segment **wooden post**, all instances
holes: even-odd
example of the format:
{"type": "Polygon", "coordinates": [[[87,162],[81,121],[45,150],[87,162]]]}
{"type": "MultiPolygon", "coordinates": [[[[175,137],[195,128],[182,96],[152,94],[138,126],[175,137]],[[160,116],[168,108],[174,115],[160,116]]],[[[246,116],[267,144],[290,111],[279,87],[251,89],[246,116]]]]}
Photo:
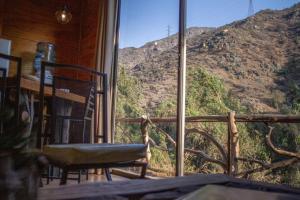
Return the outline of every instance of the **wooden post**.
{"type": "Polygon", "coordinates": [[[227,168],[229,169],[228,174],[231,175],[231,173],[237,173],[238,171],[238,164],[236,160],[237,157],[239,157],[239,136],[237,128],[235,121],[235,112],[230,112],[228,116],[228,135],[229,133],[228,141],[230,145],[229,150],[229,155],[228,153],[229,159],[229,160],[228,164],[231,165],[227,168]]]}
{"type": "Polygon", "coordinates": [[[149,164],[151,158],[151,154],[149,142],[149,134],[148,129],[149,121],[147,116],[143,115],[142,117],[141,126],[141,130],[143,141],[144,144],[147,145],[146,159],[149,164]]]}
{"type": "Polygon", "coordinates": [[[230,123],[230,113],[228,113],[228,117],[227,121],[228,119],[227,125],[228,129],[227,134],[227,175],[231,175],[232,171],[232,166],[231,151],[231,138],[230,123]]]}

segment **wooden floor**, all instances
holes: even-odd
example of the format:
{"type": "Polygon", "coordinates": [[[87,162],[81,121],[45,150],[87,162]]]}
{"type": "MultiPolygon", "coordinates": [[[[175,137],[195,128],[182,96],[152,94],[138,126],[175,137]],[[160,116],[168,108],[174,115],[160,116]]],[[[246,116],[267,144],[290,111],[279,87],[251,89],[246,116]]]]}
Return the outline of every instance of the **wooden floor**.
{"type": "Polygon", "coordinates": [[[300,199],[300,189],[282,185],[277,185],[260,182],[256,182],[243,179],[239,179],[220,174],[201,174],[197,175],[156,180],[135,180],[104,182],[97,182],[86,184],[78,184],[48,188],[40,188],[39,193],[38,200],[81,200],[85,199],[94,200],[115,200],[119,199],[136,200],[144,199],[151,200],[169,200],[192,195],[190,199],[212,199],[253,200],[274,200],[283,199],[296,200],[300,199]],[[213,196],[217,198],[209,198],[213,196]]]}

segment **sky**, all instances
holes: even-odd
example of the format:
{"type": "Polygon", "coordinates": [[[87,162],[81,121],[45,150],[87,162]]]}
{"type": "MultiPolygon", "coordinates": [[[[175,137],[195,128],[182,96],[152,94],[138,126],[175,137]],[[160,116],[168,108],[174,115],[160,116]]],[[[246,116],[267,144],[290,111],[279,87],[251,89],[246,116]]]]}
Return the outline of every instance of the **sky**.
{"type": "MultiPolygon", "coordinates": [[[[178,32],[179,8],[179,0],[122,0],[121,7],[120,36],[120,48],[129,47],[139,47],[150,41],[160,39],[168,36],[168,25],[170,28],[170,33],[173,34],[178,32]]],[[[187,0],[187,27],[197,26],[198,27],[217,27],[248,17],[249,0],[187,0]]],[[[256,12],[266,9],[278,10],[290,7],[295,4],[300,2],[300,0],[253,0],[254,10],[256,12]]]]}

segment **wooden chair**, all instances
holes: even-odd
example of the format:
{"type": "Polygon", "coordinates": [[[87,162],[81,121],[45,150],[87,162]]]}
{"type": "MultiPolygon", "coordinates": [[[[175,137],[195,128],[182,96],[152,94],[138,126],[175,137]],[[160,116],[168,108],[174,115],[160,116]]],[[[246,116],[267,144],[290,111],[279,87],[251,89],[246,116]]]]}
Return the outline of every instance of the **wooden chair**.
{"type": "MultiPolygon", "coordinates": [[[[96,130],[96,121],[93,122],[94,111],[96,110],[96,82],[94,81],[80,80],[58,76],[54,76],[53,79],[52,90],[51,105],[51,111],[47,116],[51,122],[52,128],[48,130],[48,134],[43,136],[48,138],[48,144],[66,144],[70,143],[70,139],[64,136],[70,131],[64,130],[66,125],[70,125],[74,124],[78,125],[77,134],[81,132],[82,134],[80,141],[80,143],[90,143],[90,135],[88,135],[92,130],[93,134],[96,130]],[[58,108],[58,105],[64,104],[70,107],[70,103],[62,101],[69,101],[67,100],[63,100],[56,97],[56,91],[60,89],[67,90],[70,92],[73,92],[72,88],[76,88],[78,86],[83,87],[87,91],[79,93],[85,97],[86,101],[84,105],[73,105],[77,103],[72,103],[72,108],[58,108]],[[66,112],[60,112],[63,110],[69,110],[66,112]]],[[[80,184],[81,178],[82,170],[76,172],[72,172],[72,174],[78,174],[76,179],[80,184]]],[[[53,179],[53,168],[54,167],[50,166],[49,174],[51,175],[47,177],[47,183],[49,183],[49,178],[53,179]]],[[[85,169],[86,179],[88,179],[88,170],[85,169]]],[[[71,180],[74,180],[74,178],[67,178],[71,180]]]]}
{"type": "MultiPolygon", "coordinates": [[[[94,121],[92,121],[96,105],[95,98],[96,100],[96,91],[95,93],[96,83],[93,81],[89,81],[77,80],[69,78],[55,76],[53,77],[52,92],[52,112],[51,112],[54,117],[52,119],[52,125],[54,130],[56,126],[58,120],[61,122],[59,132],[60,138],[58,142],[59,144],[69,143],[69,141],[64,141],[62,137],[63,136],[63,132],[62,128],[65,121],[81,123],[82,127],[80,128],[82,133],[81,143],[86,143],[90,141],[88,141],[87,132],[88,124],[92,125],[94,121]],[[65,113],[59,114],[57,111],[57,106],[61,101],[59,103],[59,98],[57,98],[55,94],[57,89],[60,88],[64,90],[68,90],[69,92],[73,92],[72,89],[69,89],[70,87],[64,87],[64,84],[61,83],[61,81],[71,84],[71,88],[74,87],[74,83],[81,85],[86,91],[79,94],[85,97],[85,101],[84,105],[77,105],[75,114],[73,113],[74,109],[68,114],[63,114],[65,113]]],[[[94,124],[93,132],[96,130],[95,123],[94,124]]],[[[74,108],[74,103],[71,104],[74,108]]],[[[52,140],[55,143],[54,137],[52,140]]],[[[92,128],[90,125],[90,131],[92,128]]]]}
{"type": "MultiPolygon", "coordinates": [[[[56,122],[58,119],[69,120],[77,122],[83,122],[82,140],[76,144],[70,144],[67,142],[61,142],[69,144],[56,144],[55,142],[49,145],[42,146],[41,140],[37,145],[42,148],[51,165],[62,169],[61,184],[66,184],[68,175],[70,171],[86,170],[90,169],[101,168],[105,169],[105,173],[108,180],[112,180],[108,169],[112,167],[122,167],[135,166],[142,167],[141,177],[144,177],[146,172],[147,162],[137,161],[146,157],[147,146],[143,144],[133,144],[129,145],[125,144],[107,144],[108,140],[108,136],[107,125],[108,121],[107,112],[107,75],[90,69],[78,66],[49,63],[43,62],[41,69],[40,96],[39,119],[39,136],[43,136],[44,116],[44,106],[45,98],[44,91],[49,88],[44,84],[45,70],[47,67],[52,69],[54,73],[58,72],[66,74],[73,74],[72,78],[66,77],[62,78],[60,73],[60,78],[57,79],[58,76],[54,75],[54,81],[52,87],[52,102],[62,98],[57,93],[62,93],[80,96],[81,94],[71,89],[67,91],[64,87],[60,88],[56,88],[57,81],[65,80],[74,83],[74,79],[80,82],[90,82],[91,86],[88,93],[85,97],[85,111],[82,118],[72,116],[56,115],[55,105],[52,105],[52,137],[55,133],[56,129],[56,122]],[[102,139],[103,144],[91,144],[86,142],[91,142],[92,138],[86,137],[91,135],[90,132],[85,131],[85,122],[92,119],[90,114],[96,107],[96,100],[102,98],[102,109],[101,116],[94,113],[94,127],[93,127],[96,143],[99,137],[102,139]],[[101,90],[96,90],[95,84],[97,80],[101,80],[101,90]],[[100,120],[101,119],[102,127],[101,135],[99,132],[100,120]],[[77,77],[84,77],[84,81],[77,77]],[[66,69],[71,71],[67,73],[66,69]]],[[[74,134],[72,130],[70,132],[70,136],[74,134]]]]}

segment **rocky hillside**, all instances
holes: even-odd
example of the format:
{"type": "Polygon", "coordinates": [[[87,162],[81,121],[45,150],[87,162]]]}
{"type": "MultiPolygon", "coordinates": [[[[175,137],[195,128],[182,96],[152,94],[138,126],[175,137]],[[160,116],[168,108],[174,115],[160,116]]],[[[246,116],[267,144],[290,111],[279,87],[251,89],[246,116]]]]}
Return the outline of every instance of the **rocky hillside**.
{"type": "MultiPolygon", "coordinates": [[[[156,57],[162,52],[168,51],[172,49],[173,48],[177,48],[178,39],[178,35],[176,34],[169,37],[154,41],[149,42],[142,46],[143,47],[137,48],[132,47],[121,49],[119,51],[119,63],[124,66],[126,66],[127,69],[131,69],[137,65],[144,62],[153,62],[152,58],[156,57]]],[[[204,28],[192,27],[194,28],[189,28],[187,32],[188,38],[201,35],[203,33],[211,30],[215,30],[212,28],[204,28]]]]}
{"type": "MultiPolygon", "coordinates": [[[[286,101],[289,97],[289,87],[293,84],[300,87],[300,3],[291,8],[279,11],[265,10],[258,13],[254,16],[215,29],[207,28],[189,28],[187,35],[187,71],[191,68],[203,68],[222,79],[233,95],[240,99],[243,104],[248,106],[254,112],[277,112],[278,110],[274,101],[286,101]]],[[[120,51],[119,59],[119,63],[124,66],[127,72],[137,77],[141,80],[145,97],[139,102],[142,107],[153,108],[162,101],[166,99],[175,98],[176,94],[176,86],[178,59],[177,35],[174,35],[157,41],[150,42],[139,48],[125,48],[120,51]]]]}

